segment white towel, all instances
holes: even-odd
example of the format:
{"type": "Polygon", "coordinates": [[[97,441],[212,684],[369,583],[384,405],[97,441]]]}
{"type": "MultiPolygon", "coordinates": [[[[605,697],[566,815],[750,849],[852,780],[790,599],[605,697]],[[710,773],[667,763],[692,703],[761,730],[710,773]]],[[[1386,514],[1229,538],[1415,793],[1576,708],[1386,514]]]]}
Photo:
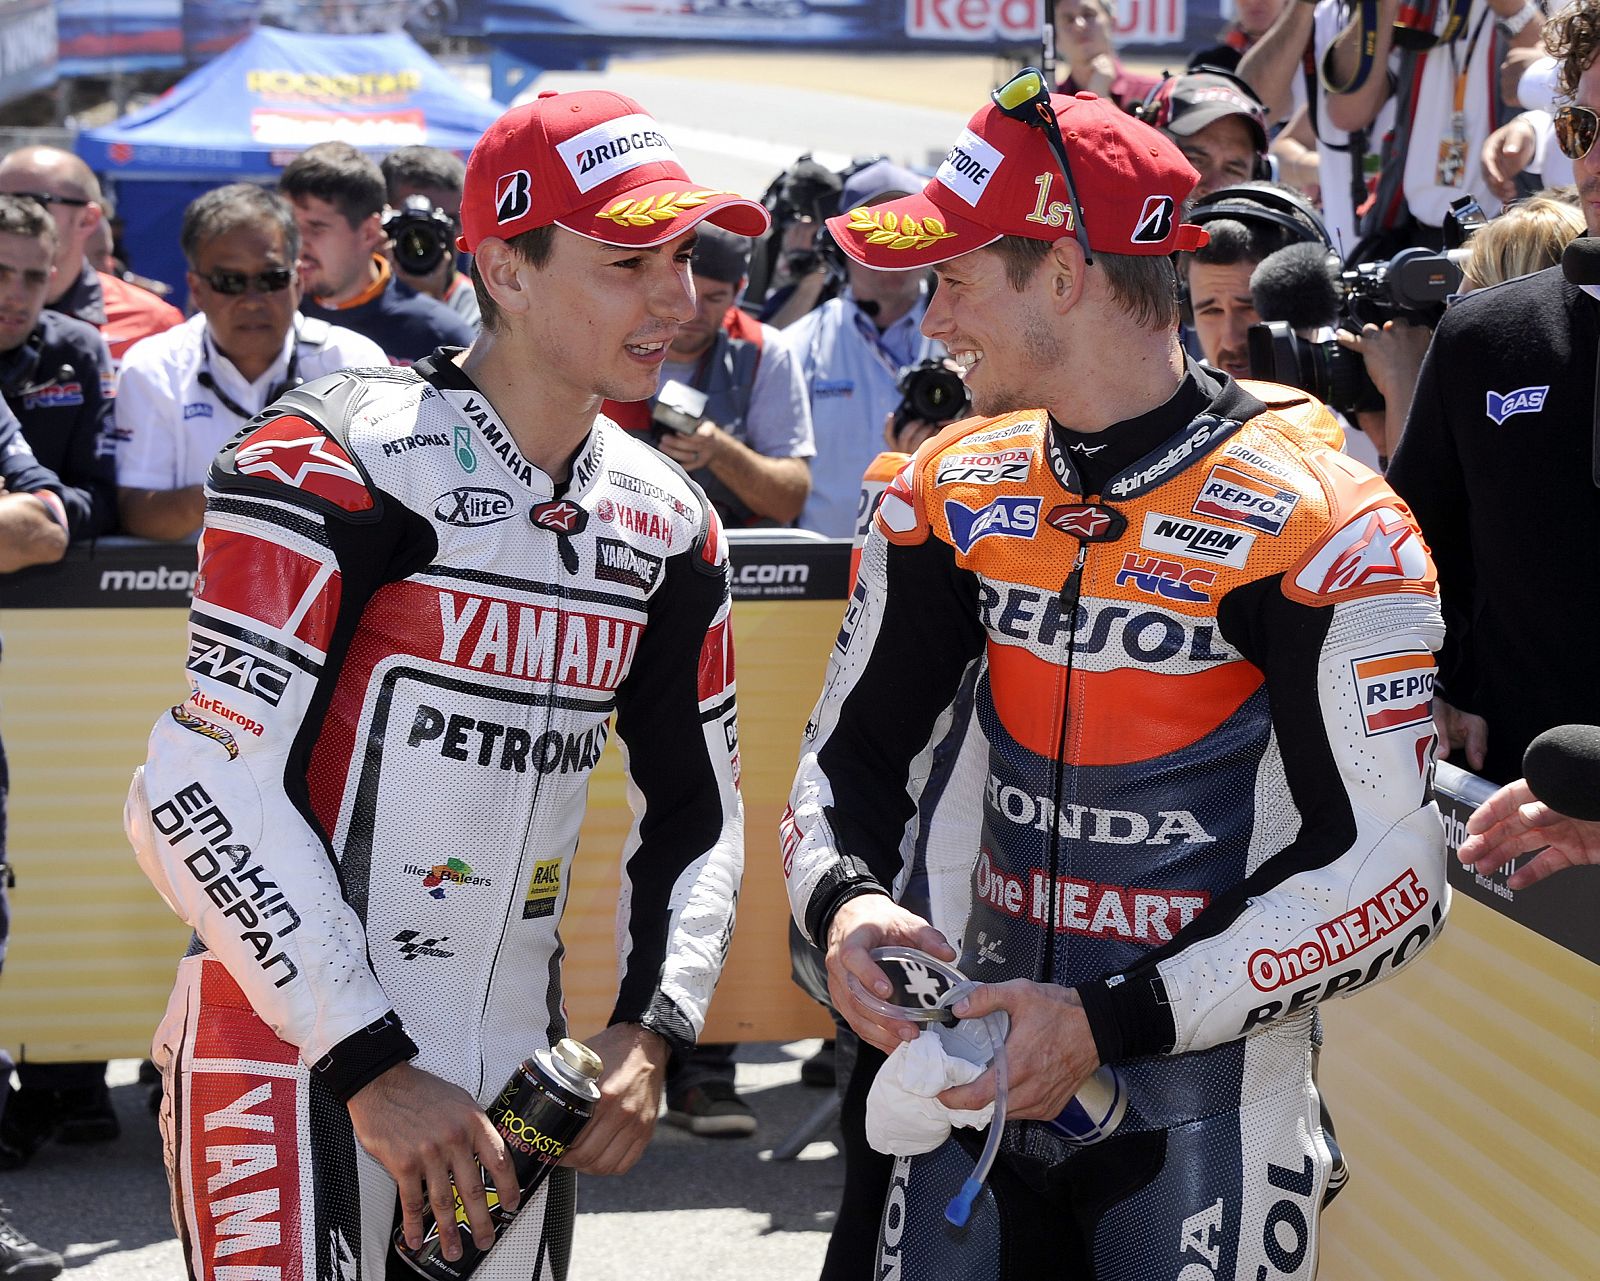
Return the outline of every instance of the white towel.
{"type": "Polygon", "coordinates": [[[925,1028],[915,1041],[902,1043],[893,1051],[873,1082],[867,1102],[866,1134],[871,1147],[888,1155],[907,1156],[929,1152],[944,1142],[954,1125],[977,1128],[988,1124],[994,1109],[992,1103],[977,1111],[949,1109],[936,1098],[940,1091],[975,1080],[986,1069],[987,1061],[974,1062],[949,1052],[988,1055],[981,1030],[976,1033],[978,1042],[958,1038],[955,1029],[925,1028]]]}

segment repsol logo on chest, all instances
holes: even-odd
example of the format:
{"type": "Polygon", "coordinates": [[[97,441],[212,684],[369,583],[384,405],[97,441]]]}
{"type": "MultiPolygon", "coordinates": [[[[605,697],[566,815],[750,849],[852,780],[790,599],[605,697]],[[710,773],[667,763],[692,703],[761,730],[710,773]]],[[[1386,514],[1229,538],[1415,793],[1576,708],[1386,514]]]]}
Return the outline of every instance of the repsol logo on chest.
{"type": "Polygon", "coordinates": [[[588,772],[598,763],[608,736],[607,724],[603,722],[583,734],[547,731],[535,737],[523,728],[474,718],[419,704],[406,742],[411,748],[434,743],[443,758],[525,774],[530,768],[540,774],[588,772]]]}
{"type": "Polygon", "coordinates": [[[1071,647],[1077,655],[1093,655],[1109,649],[1138,663],[1155,664],[1178,658],[1193,663],[1231,662],[1234,656],[1226,647],[1217,648],[1214,624],[1190,622],[1157,610],[1136,611],[1128,606],[1104,601],[1077,605],[1070,620],[1062,615],[1060,596],[1042,590],[983,582],[978,589],[980,620],[991,635],[1048,649],[1071,647]]]}

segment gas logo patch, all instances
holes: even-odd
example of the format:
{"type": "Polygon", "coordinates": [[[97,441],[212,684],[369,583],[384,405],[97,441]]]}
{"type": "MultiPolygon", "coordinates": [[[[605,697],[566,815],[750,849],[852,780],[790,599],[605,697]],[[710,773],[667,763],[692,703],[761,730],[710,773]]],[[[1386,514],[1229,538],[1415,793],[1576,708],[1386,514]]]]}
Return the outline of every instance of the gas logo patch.
{"type": "Polygon", "coordinates": [[[965,554],[979,540],[992,536],[1033,539],[1038,531],[1041,497],[1001,497],[986,506],[975,510],[953,500],[946,500],[945,511],[953,543],[965,554]]]}

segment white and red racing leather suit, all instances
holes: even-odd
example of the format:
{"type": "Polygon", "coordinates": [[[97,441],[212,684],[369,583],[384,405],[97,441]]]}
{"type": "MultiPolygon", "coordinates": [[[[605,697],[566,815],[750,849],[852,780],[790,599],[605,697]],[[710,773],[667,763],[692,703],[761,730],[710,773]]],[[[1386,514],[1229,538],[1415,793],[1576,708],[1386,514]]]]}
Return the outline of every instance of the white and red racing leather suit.
{"type": "MultiPolygon", "coordinates": [[[[193,1277],[383,1277],[396,1200],[392,1180],[355,1142],[344,1099],[405,1058],[489,1102],[520,1060],[564,1035],[560,928],[588,785],[615,714],[635,820],[624,844],[617,928],[620,988],[611,1021],[637,1023],[684,1047],[698,1036],[731,932],[742,857],[728,562],[719,524],[700,493],[675,466],[601,418],[572,459],[563,485],[526,461],[486,399],[444,352],[407,369],[347,371],[293,390],[241,432],[212,467],[189,636],[187,701],[159,718],[126,817],[141,866],[196,933],[155,1046],[167,1083],[166,1142],[176,1221],[193,1277]]],[[[527,1206],[476,1275],[484,1281],[564,1276],[572,1229],[569,1174],[527,1206]]]]}
{"type": "Polygon", "coordinates": [[[966,803],[981,813],[961,969],[980,982],[1026,978],[1075,988],[1104,1061],[1118,1065],[1129,1087],[1129,1113],[1114,1137],[1074,1149],[1039,1122],[1008,1124],[996,1188],[963,1236],[944,1225],[941,1211],[973,1166],[955,1139],[925,1157],[898,1160],[883,1223],[879,1275],[959,1277],[1065,1275],[1075,1254],[1086,1277],[1167,1281],[1172,1277],[1309,1278],[1316,1266],[1315,1224],[1329,1165],[1310,1073],[1315,1005],[1388,976],[1437,937],[1448,903],[1442,831],[1431,797],[1433,655],[1443,636],[1431,560],[1407,509],[1378,477],[1327,446],[1338,432],[1322,405],[1288,388],[1224,382],[1153,451],[1108,477],[1102,495],[1086,495],[1058,429],[1039,411],[958,424],[924,446],[883,494],[813,719],[781,836],[794,916],[819,944],[840,904],[861,893],[899,892],[909,872],[903,839],[960,679],[982,658],[975,712],[989,750],[985,786],[966,803]],[[1007,1209],[1007,1181],[1026,1192],[1060,1199],[1007,1209]],[[1061,1270],[1029,1271],[1036,1249],[1061,1270]],[[1055,1238],[1039,1216],[1065,1218],[1055,1238]]]}

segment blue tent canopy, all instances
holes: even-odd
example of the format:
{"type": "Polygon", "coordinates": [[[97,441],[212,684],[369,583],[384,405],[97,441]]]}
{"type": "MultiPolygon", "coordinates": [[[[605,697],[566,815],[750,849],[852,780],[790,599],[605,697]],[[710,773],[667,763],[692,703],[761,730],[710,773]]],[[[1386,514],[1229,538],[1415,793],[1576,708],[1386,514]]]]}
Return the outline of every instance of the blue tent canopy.
{"type": "Polygon", "coordinates": [[[260,27],[246,39],[191,74],[155,102],[107,126],[84,132],[76,148],[92,169],[115,178],[158,173],[164,177],[216,175],[231,179],[272,175],[298,152],[317,142],[342,139],[369,153],[383,154],[405,145],[426,144],[466,154],[499,112],[495,104],[468,93],[405,32],[352,36],[301,33],[260,27]]]}
{"type": "Polygon", "coordinates": [[[154,103],[109,125],[81,133],[75,149],[106,182],[124,224],[124,241],[133,268],[180,289],[185,266],[176,240],[182,209],[211,187],[239,180],[270,182],[301,150],[319,141],[345,140],[376,159],[404,145],[425,144],[465,155],[502,109],[464,89],[407,34],[327,35],[260,27],[247,38],[185,78],[154,103]]]}

